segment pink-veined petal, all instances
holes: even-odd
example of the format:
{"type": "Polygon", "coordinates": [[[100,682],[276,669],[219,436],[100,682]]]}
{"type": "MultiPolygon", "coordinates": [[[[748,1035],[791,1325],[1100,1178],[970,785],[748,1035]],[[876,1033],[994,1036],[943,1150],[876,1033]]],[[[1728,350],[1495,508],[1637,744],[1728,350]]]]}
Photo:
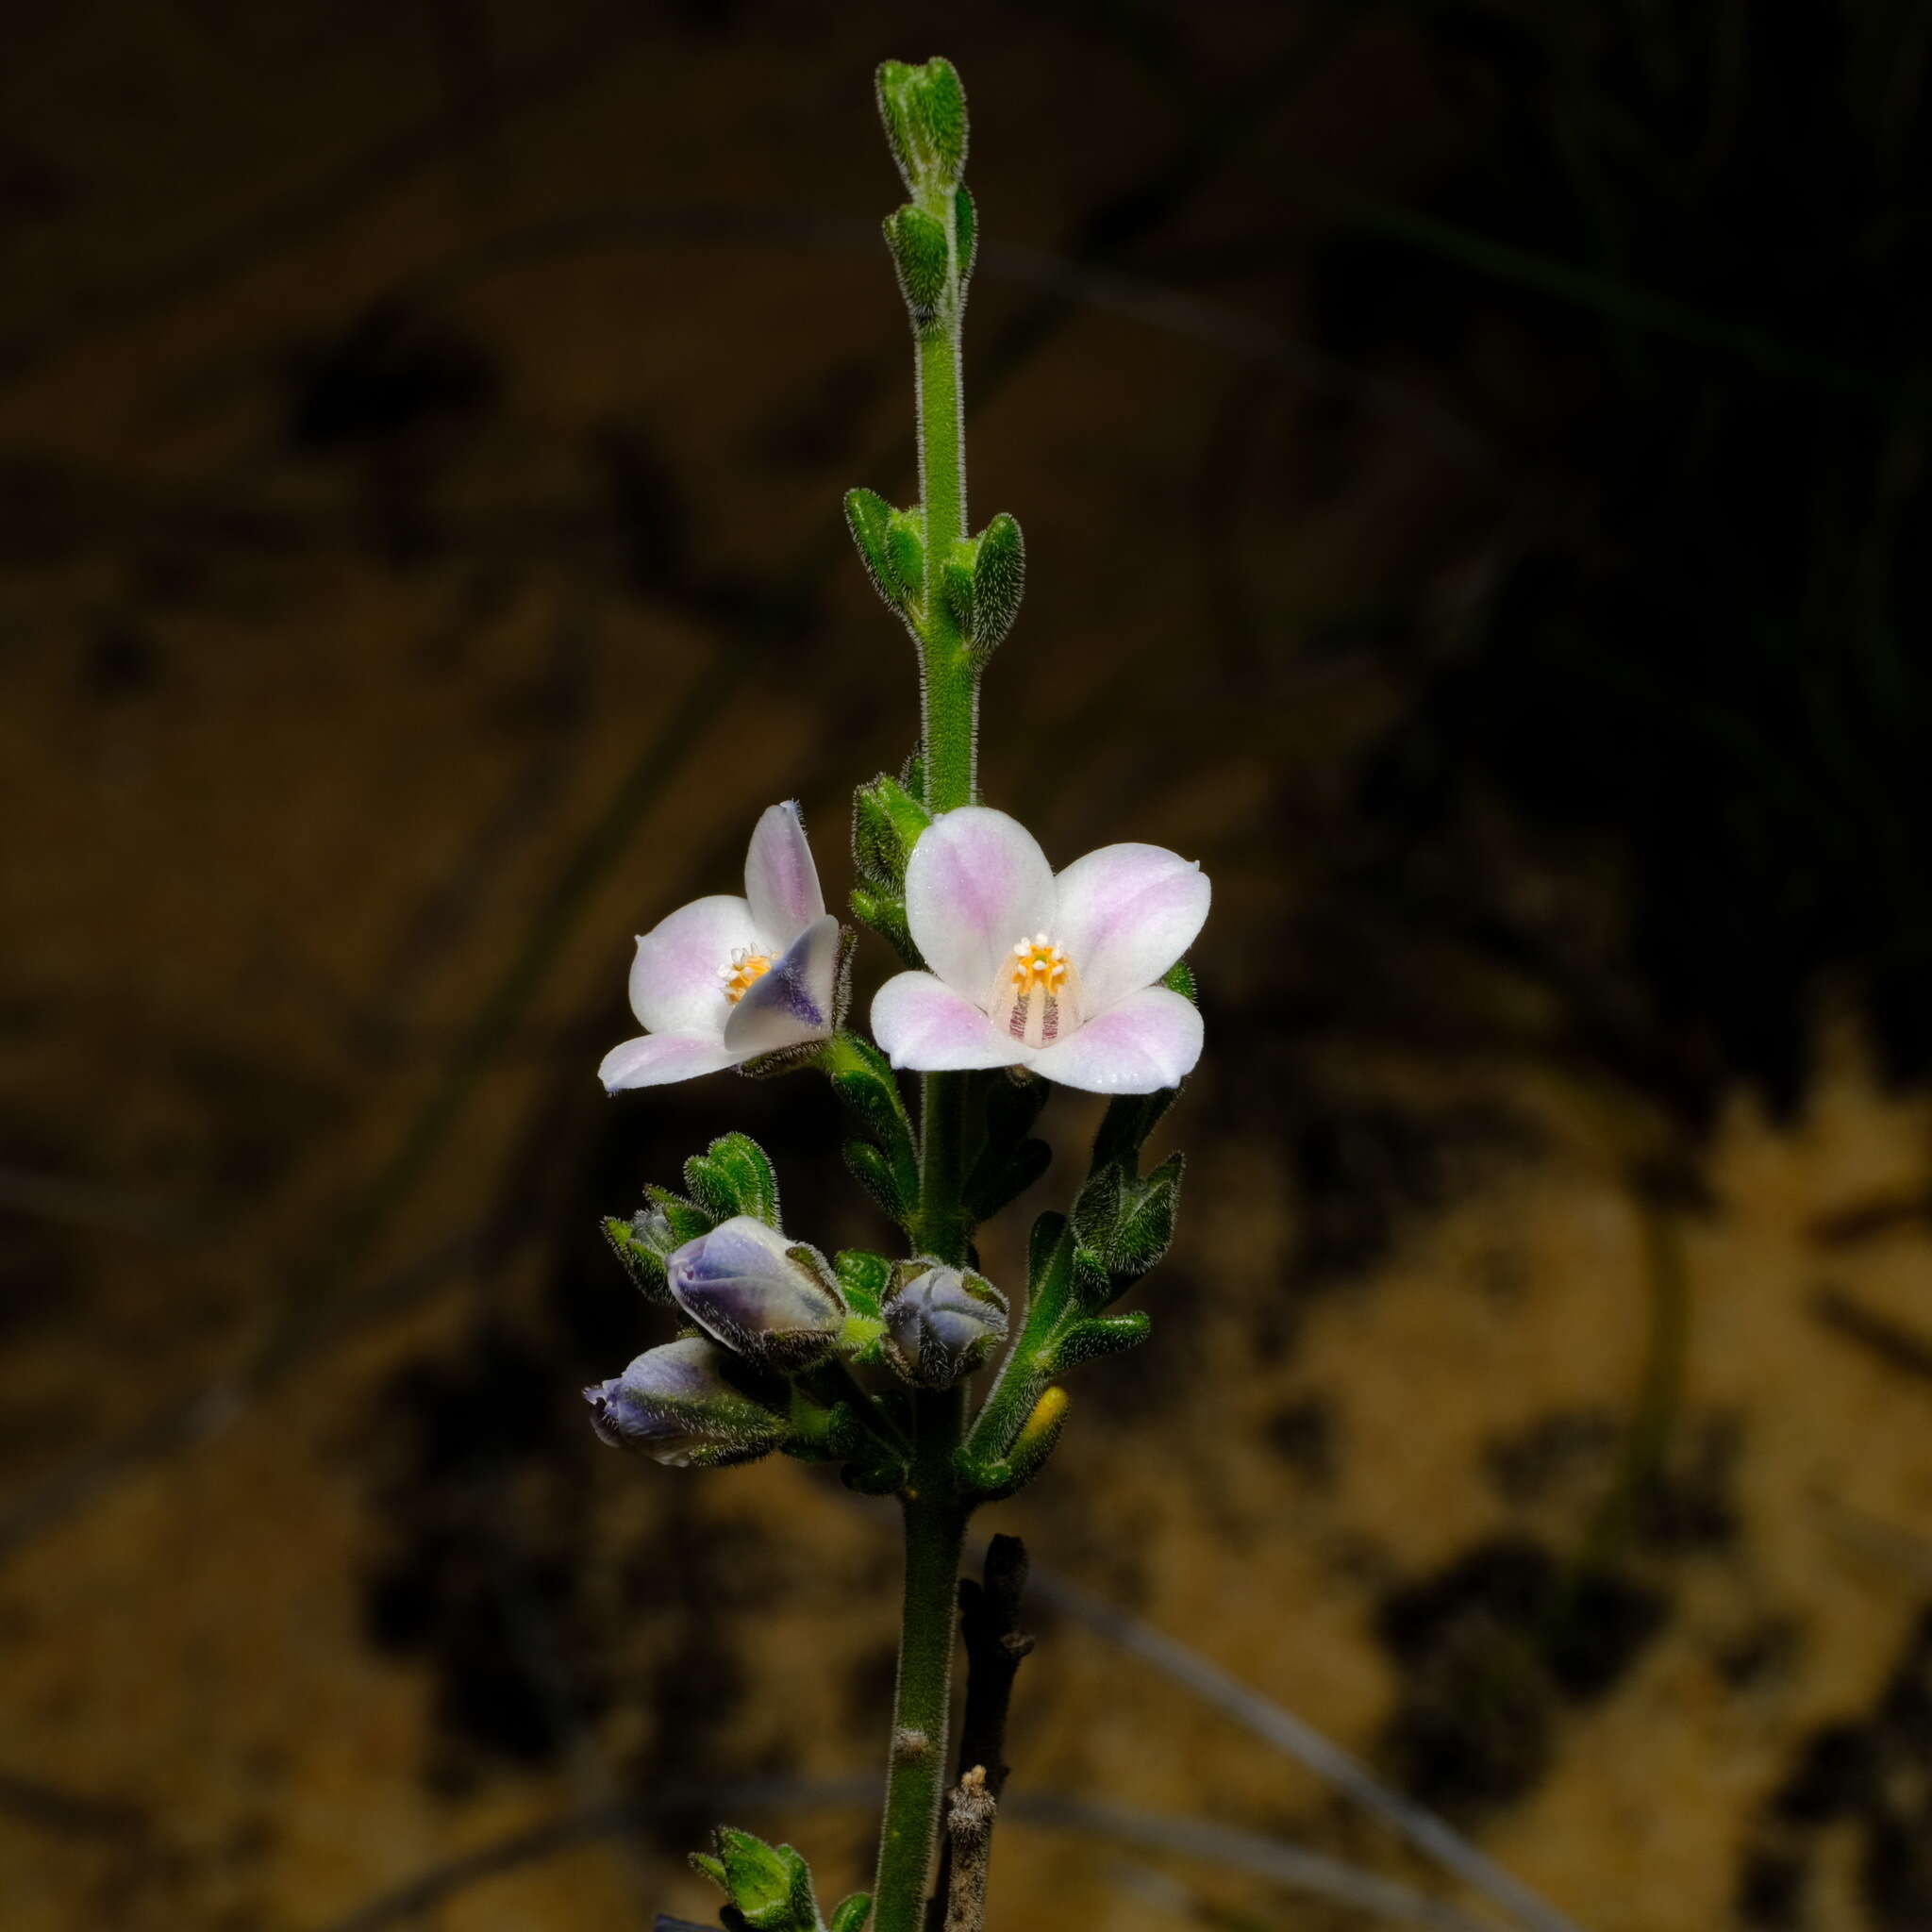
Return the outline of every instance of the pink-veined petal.
{"type": "Polygon", "coordinates": [[[1177,1085],[1196,1064],[1204,1042],[1200,1012],[1183,996],[1163,987],[1151,987],[1131,994],[1064,1040],[1033,1054],[1030,1066],[1037,1074],[1065,1086],[1104,1094],[1144,1093],[1177,1085]]]}
{"type": "Polygon", "coordinates": [[[928,973],[910,972],[888,979],[875,995],[871,1009],[872,1030],[892,1065],[923,1072],[958,1071],[999,1067],[1030,1060],[1033,1050],[998,1037],[981,1008],[928,973]]]}
{"type": "Polygon", "coordinates": [[[597,1075],[608,1092],[682,1081],[735,1065],[743,1057],[724,1047],[718,1039],[653,1032],[620,1043],[605,1056],[597,1075]]]}
{"type": "Polygon", "coordinates": [[[628,983],[631,1007],[641,1024],[653,1033],[677,1033],[720,1039],[730,1009],[720,973],[740,950],[764,951],[745,899],[716,894],[679,908],[640,939],[628,983]]]}
{"type": "Polygon", "coordinates": [[[838,919],[827,914],[812,923],[771,970],[752,983],[731,1012],[724,1030],[724,1044],[740,1058],[800,1044],[830,1034],[841,941],[838,919]]]}
{"type": "Polygon", "coordinates": [[[1056,906],[1052,872],[1034,836],[1009,815],[985,807],[964,807],[945,814],[921,835],[909,859],[906,883],[907,912],[912,939],[933,974],[983,1008],[991,994],[996,971],[1017,942],[1047,928],[1056,906]]]}
{"type": "Polygon", "coordinates": [[[752,920],[767,944],[782,951],[790,947],[805,928],[826,913],[820,882],[796,803],[788,801],[768,808],[758,819],[748,846],[745,864],[745,889],[752,920]]]}
{"type": "Polygon", "coordinates": [[[1130,993],[1154,984],[1179,959],[1199,933],[1208,913],[1212,889],[1197,864],[1157,845],[1122,842],[1098,849],[1072,863],[1058,877],[1054,937],[1065,948],[1079,975],[1088,1012],[1097,1017],[1130,993]]]}

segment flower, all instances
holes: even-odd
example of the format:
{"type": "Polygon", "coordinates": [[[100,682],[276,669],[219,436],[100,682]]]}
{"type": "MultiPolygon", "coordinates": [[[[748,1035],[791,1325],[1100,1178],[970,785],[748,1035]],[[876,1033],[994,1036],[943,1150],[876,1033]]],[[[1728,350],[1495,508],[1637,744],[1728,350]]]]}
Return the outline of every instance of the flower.
{"type": "Polygon", "coordinates": [[[925,1388],[943,1389],[980,1367],[1008,1331],[1006,1300],[983,1276],[944,1264],[906,1263],[910,1275],[884,1306],[886,1353],[907,1379],[925,1388]]]}
{"type": "Polygon", "coordinates": [[[665,1264],[671,1296],[690,1318],[722,1343],[771,1369],[789,1374],[810,1367],[829,1354],[844,1324],[844,1308],[814,1251],[792,1242],[754,1216],[739,1214],[675,1250],[665,1264]]]}
{"type": "Polygon", "coordinates": [[[797,806],[789,802],[770,807],[758,819],[746,852],[744,897],[714,895],[685,905],[639,939],[629,979],[629,1003],[646,1032],[615,1047],[603,1058],[598,1076],[609,1092],[675,1081],[734,1066],[758,1056],[825,1038],[836,1024],[840,937],[837,919],[827,914],[797,806]]]}
{"type": "Polygon", "coordinates": [[[922,835],[907,866],[905,899],[911,937],[931,971],[901,974],[882,986],[872,1007],[873,1032],[894,1066],[927,1072],[1026,1065],[1041,1076],[1070,1087],[1108,1094],[1150,1092],[1177,1085],[1198,1060],[1204,1033],[1198,1010],[1187,997],[1158,983],[1182,957],[1207,919],[1211,885],[1197,864],[1152,844],[1120,843],[1092,851],[1055,876],[1033,835],[1008,815],[981,806],[949,811],[922,835]]]}
{"type": "Polygon", "coordinates": [[[638,1450],[669,1466],[719,1466],[754,1459],[781,1443],[788,1432],[784,1419],[734,1386],[729,1378],[730,1357],[709,1341],[691,1336],[650,1350],[633,1359],[623,1374],[582,1391],[592,1410],[592,1427],[602,1441],[612,1446],[638,1450]]]}

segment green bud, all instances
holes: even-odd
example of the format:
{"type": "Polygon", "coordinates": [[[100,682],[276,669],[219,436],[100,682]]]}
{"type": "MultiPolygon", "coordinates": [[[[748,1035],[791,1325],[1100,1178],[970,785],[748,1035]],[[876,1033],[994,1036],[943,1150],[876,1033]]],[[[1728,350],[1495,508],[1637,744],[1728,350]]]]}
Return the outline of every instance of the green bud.
{"type": "Polygon", "coordinates": [[[894,61],[882,62],[876,73],[876,92],[883,126],[908,192],[951,189],[958,184],[965,163],[968,142],[966,99],[956,69],[944,58],[933,58],[919,66],[894,61]]]}
{"type": "Polygon", "coordinates": [[[908,204],[885,219],[884,230],[906,304],[915,327],[925,327],[936,319],[946,297],[951,273],[951,249],[946,228],[940,221],[908,204]]]}
{"type": "Polygon", "coordinates": [[[772,1163],[758,1143],[742,1133],[731,1133],[713,1141],[705,1156],[693,1157],[685,1165],[685,1179],[692,1198],[720,1222],[740,1215],[750,1215],[775,1228],[779,1224],[778,1190],[772,1163]]]}

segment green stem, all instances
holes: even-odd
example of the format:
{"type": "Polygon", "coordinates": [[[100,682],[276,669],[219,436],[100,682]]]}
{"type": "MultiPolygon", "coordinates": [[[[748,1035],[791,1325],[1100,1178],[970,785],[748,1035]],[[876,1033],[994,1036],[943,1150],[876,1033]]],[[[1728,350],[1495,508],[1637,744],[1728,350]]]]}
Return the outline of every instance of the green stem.
{"type": "Polygon", "coordinates": [[[921,1394],[914,1412],[917,1436],[913,1475],[902,1498],[906,1533],[906,1567],[898,1674],[872,1932],[920,1932],[925,1910],[946,1773],[952,1662],[957,1628],[958,1577],[968,1509],[955,1494],[950,1459],[959,1436],[963,1391],[921,1394]]]}
{"type": "Polygon", "coordinates": [[[964,1173],[963,1151],[964,1117],[969,1076],[961,1074],[935,1074],[923,1076],[920,1161],[920,1204],[915,1241],[916,1250],[955,1266],[966,1266],[968,1231],[962,1200],[964,1173]]]}
{"type": "Polygon", "coordinates": [[[960,281],[952,192],[946,192],[929,211],[944,223],[949,239],[949,288],[933,319],[916,330],[920,488],[925,537],[922,640],[922,719],[927,805],[936,814],[974,801],[979,669],[941,592],[942,574],[956,542],[967,534],[961,347],[964,296],[960,281]]]}

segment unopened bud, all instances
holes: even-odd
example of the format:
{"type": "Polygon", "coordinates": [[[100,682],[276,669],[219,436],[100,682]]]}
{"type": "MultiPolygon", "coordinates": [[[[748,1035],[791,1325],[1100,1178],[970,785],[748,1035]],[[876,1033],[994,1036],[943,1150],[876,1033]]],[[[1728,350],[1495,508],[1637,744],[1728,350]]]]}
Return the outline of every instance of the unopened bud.
{"type": "Polygon", "coordinates": [[[981,1366],[1008,1333],[1007,1303],[998,1291],[978,1274],[946,1265],[932,1265],[913,1274],[885,1305],[885,1351],[901,1373],[919,1387],[944,1389],[981,1366]]]}
{"type": "Polygon", "coordinates": [[[844,1309],[825,1269],[810,1248],[788,1242],[784,1236],[753,1217],[741,1214],[682,1247],[668,1259],[667,1275],[672,1296],[691,1319],[723,1344],[774,1371],[791,1374],[812,1366],[829,1355],[843,1326],[844,1309]]]}
{"type": "Polygon", "coordinates": [[[640,1451],[671,1467],[710,1467],[753,1460],[776,1447],[788,1432],[784,1419],[739,1389],[729,1378],[730,1357],[707,1340],[688,1338],[652,1349],[635,1358],[621,1376],[584,1389],[596,1434],[608,1445],[640,1451]]]}

